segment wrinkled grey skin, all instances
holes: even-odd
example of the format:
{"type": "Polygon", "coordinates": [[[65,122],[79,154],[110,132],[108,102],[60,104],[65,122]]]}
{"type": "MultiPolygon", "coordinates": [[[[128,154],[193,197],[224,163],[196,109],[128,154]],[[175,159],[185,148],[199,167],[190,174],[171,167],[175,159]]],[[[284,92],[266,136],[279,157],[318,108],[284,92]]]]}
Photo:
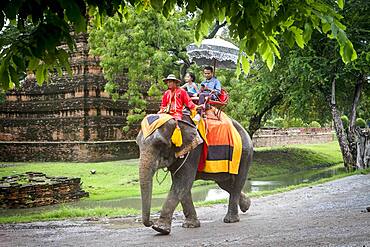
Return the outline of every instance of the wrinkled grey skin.
{"type": "MultiPolygon", "coordinates": [[[[245,183],[250,165],[252,160],[253,148],[251,140],[248,134],[237,121],[233,121],[234,126],[241,135],[242,143],[242,156],[238,175],[233,175],[226,173],[208,174],[196,172],[202,149],[202,145],[198,146],[190,152],[184,164],[175,175],[174,172],[184,160],[184,158],[175,158],[175,152],[179,150],[172,144],[171,139],[172,134],[176,126],[175,120],[170,120],[144,140],[141,130],[136,139],[140,150],[140,165],[139,170],[142,204],[142,220],[144,225],[150,227],[163,234],[169,234],[171,230],[171,223],[173,212],[180,201],[185,217],[184,227],[188,228],[199,227],[200,225],[193,203],[191,193],[191,188],[194,180],[198,179],[209,180],[214,180],[219,186],[230,194],[227,214],[224,218],[225,223],[239,222],[238,209],[238,204],[242,212],[248,211],[250,204],[250,199],[241,191],[245,183]],[[152,179],[156,169],[167,167],[171,171],[172,181],[172,185],[166,200],[162,208],[159,219],[153,223],[150,219],[150,212],[152,193],[152,179]]],[[[183,138],[183,146],[191,142],[196,135],[196,128],[188,123],[179,121],[180,126],[183,138]]]]}

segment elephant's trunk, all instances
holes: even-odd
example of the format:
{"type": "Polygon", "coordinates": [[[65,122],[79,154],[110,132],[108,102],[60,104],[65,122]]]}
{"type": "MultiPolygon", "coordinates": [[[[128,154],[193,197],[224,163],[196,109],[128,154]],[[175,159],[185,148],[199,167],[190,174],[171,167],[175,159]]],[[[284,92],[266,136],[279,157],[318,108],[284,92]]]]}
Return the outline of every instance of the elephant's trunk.
{"type": "Polygon", "coordinates": [[[141,190],[142,208],[142,219],[143,223],[146,227],[150,227],[153,223],[150,220],[151,198],[152,200],[152,179],[154,174],[155,168],[154,170],[154,165],[149,162],[145,162],[144,160],[147,160],[140,157],[140,167],[139,171],[140,183],[141,190]]]}

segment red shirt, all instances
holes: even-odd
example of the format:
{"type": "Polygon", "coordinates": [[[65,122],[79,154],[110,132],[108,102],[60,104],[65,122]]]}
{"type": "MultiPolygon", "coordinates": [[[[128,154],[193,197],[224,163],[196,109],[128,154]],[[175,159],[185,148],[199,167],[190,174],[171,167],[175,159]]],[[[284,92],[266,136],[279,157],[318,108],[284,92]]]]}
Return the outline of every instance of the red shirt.
{"type": "Polygon", "coordinates": [[[174,91],[168,90],[165,92],[162,98],[161,109],[162,112],[165,112],[169,105],[169,112],[166,112],[171,115],[176,119],[182,119],[182,115],[183,107],[184,105],[188,107],[190,109],[194,109],[196,106],[192,101],[187,93],[184,89],[180,88],[176,88],[174,91]]]}

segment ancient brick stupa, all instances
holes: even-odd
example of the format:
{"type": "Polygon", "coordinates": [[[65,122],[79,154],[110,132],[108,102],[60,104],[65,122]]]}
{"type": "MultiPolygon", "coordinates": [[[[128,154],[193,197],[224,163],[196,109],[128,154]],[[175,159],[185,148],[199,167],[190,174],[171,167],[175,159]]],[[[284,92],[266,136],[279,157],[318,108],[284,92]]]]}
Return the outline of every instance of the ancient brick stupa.
{"type": "Polygon", "coordinates": [[[41,206],[67,202],[78,200],[82,197],[89,196],[89,193],[82,190],[81,187],[81,178],[51,177],[39,172],[27,172],[24,174],[18,174],[7,176],[0,178],[0,208],[25,208],[41,206]]]}
{"type": "MultiPolygon", "coordinates": [[[[90,55],[87,40],[87,35],[79,35],[76,41],[78,50],[72,54],[70,58],[73,76],[66,74],[61,77],[54,76],[47,85],[38,86],[33,75],[28,76],[21,89],[7,92],[5,103],[0,105],[0,161],[57,161],[61,160],[76,161],[97,161],[119,159],[136,157],[138,152],[135,142],[131,140],[135,134],[134,131],[127,133],[123,132],[122,128],[125,124],[128,108],[127,101],[121,100],[114,102],[104,90],[105,81],[103,77],[102,70],[98,65],[98,58],[90,55]]],[[[125,87],[123,82],[121,89],[124,93],[125,87]]]]}

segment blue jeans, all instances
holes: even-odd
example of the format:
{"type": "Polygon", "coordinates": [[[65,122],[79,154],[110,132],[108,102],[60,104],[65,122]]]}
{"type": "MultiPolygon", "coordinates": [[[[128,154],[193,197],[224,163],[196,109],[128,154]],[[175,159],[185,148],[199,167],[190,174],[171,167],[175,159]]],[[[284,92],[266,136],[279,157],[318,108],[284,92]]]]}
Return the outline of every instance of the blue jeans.
{"type": "Polygon", "coordinates": [[[209,96],[211,95],[211,97],[212,100],[216,100],[217,98],[217,96],[213,94],[212,95],[210,93],[211,92],[201,92],[199,95],[199,103],[200,105],[205,103],[205,97],[209,96]]]}

